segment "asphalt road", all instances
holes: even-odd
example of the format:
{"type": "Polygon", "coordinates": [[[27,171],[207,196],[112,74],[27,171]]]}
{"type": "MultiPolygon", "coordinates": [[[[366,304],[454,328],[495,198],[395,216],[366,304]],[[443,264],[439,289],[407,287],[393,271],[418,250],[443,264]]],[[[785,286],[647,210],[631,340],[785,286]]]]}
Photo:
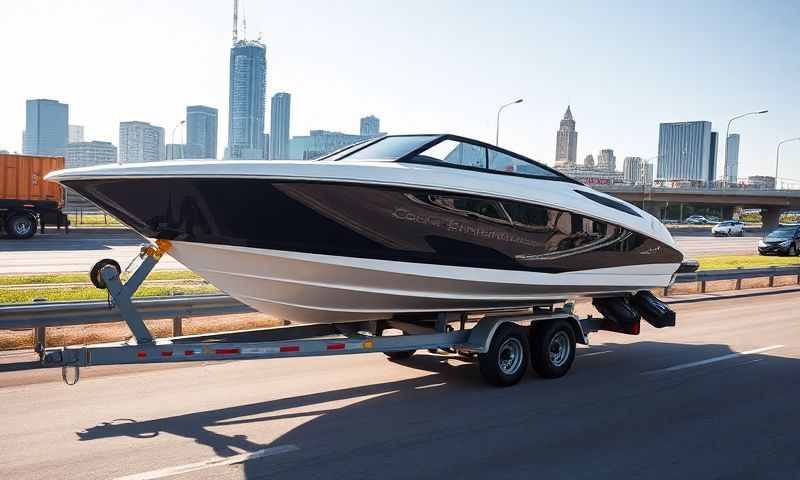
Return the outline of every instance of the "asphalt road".
{"type": "Polygon", "coordinates": [[[0,478],[190,478],[194,479],[427,478],[568,478],[573,479],[666,478],[800,478],[800,456],[797,451],[800,426],[800,323],[796,313],[800,292],[677,304],[679,327],[661,330],[644,328],[641,336],[595,333],[592,348],[581,348],[572,372],[560,380],[542,380],[531,374],[515,387],[500,389],[484,386],[474,364],[422,353],[402,363],[392,363],[379,354],[188,365],[176,368],[100,367],[84,370],[84,378],[73,388],[61,384],[58,370],[0,371],[0,478]]]}
{"type": "MultiPolygon", "coordinates": [[[[114,258],[124,267],[138,254],[140,245],[146,241],[135,233],[118,230],[108,232],[88,233],[73,230],[68,236],[61,233],[48,233],[23,241],[0,238],[0,274],[21,273],[76,272],[88,271],[98,260],[105,258],[114,258]]],[[[689,258],[713,255],[744,255],[756,253],[757,236],[733,237],[712,237],[705,233],[682,234],[675,237],[689,258]]],[[[156,269],[173,269],[184,268],[180,263],[166,255],[157,265],[156,269]]]]}

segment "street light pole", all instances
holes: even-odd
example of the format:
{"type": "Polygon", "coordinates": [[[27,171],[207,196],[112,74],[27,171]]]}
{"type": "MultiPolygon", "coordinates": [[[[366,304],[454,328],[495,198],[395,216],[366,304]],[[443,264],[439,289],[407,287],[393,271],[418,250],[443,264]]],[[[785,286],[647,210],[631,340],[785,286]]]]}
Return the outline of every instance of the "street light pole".
{"type": "Polygon", "coordinates": [[[729,132],[731,124],[734,120],[751,115],[755,115],[764,114],[769,111],[765,109],[763,110],[750,112],[738,115],[730,119],[727,125],[725,139],[725,150],[724,165],[723,182],[726,181],[729,173],[728,157],[728,146],[729,132]]]}
{"type": "Polygon", "coordinates": [[[794,137],[796,138],[791,138],[781,141],[777,144],[776,151],[776,155],[775,178],[775,189],[778,189],[778,182],[779,162],[779,158],[781,146],[785,143],[796,141],[800,141],[800,137],[794,137]]]}
{"type": "Polygon", "coordinates": [[[186,120],[182,120],[177,124],[176,124],[172,131],[171,136],[172,151],[171,154],[172,158],[169,160],[174,160],[174,156],[175,152],[174,153],[175,143],[175,133],[178,127],[179,127],[186,123],[186,120]]]}
{"type": "Polygon", "coordinates": [[[523,99],[518,99],[518,100],[502,105],[498,110],[497,114],[496,127],[496,146],[499,146],[499,133],[500,119],[500,115],[503,109],[511,105],[521,103],[523,102],[523,99]]]}
{"type": "Polygon", "coordinates": [[[648,168],[651,161],[659,158],[659,156],[658,155],[642,160],[642,166],[641,171],[640,178],[642,182],[643,189],[642,206],[642,211],[645,207],[645,200],[648,183],[647,180],[648,168]]]}

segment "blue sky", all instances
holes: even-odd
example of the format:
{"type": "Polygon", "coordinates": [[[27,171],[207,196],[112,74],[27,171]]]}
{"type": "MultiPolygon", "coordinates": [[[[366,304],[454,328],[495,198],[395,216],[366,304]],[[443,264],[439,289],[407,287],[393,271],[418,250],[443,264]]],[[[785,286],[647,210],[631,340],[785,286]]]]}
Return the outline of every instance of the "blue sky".
{"type": "MultiPolygon", "coordinates": [[[[773,173],[776,142],[800,135],[800,2],[620,1],[525,2],[409,1],[290,2],[242,0],[250,38],[261,32],[268,47],[268,97],[280,90],[292,93],[292,135],[306,134],[310,128],[356,132],[359,117],[373,113],[381,118],[383,130],[393,133],[446,131],[493,141],[496,106],[522,96],[526,102],[508,108],[503,114],[501,144],[552,165],[556,130],[568,102],[577,122],[579,160],[604,148],[614,148],[620,167],[623,156],[656,156],[659,121],[710,120],[722,136],[728,119],[738,113],[767,108],[769,114],[735,121],[731,131],[742,134],[740,175],[773,173]]],[[[71,123],[84,124],[88,139],[117,141],[120,120],[145,120],[165,127],[168,133],[183,116],[187,104],[206,104],[220,108],[220,153],[226,141],[228,53],[231,34],[231,0],[158,0],[70,1],[27,0],[23,2],[3,1],[0,9],[0,64],[4,69],[0,99],[0,148],[20,150],[25,98],[55,98],[70,104],[71,123]]],[[[800,179],[800,144],[785,144],[782,156],[782,176],[800,179]]]]}

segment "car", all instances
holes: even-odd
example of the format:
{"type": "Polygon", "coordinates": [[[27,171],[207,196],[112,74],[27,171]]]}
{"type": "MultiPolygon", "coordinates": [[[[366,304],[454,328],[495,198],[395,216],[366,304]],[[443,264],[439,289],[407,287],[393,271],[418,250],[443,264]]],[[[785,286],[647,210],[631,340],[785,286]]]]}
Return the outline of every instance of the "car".
{"type": "Polygon", "coordinates": [[[783,225],[770,232],[768,235],[758,242],[758,251],[760,255],[783,255],[796,256],[798,253],[798,244],[800,244],[800,228],[796,225],[783,225]]]}
{"type": "Polygon", "coordinates": [[[707,219],[704,216],[700,215],[691,215],[685,219],[686,224],[701,225],[709,223],[707,219]]]}
{"type": "Polygon", "coordinates": [[[729,220],[718,223],[712,227],[711,232],[712,235],[717,236],[725,235],[730,236],[742,236],[744,231],[744,223],[736,220],[729,220]]]}

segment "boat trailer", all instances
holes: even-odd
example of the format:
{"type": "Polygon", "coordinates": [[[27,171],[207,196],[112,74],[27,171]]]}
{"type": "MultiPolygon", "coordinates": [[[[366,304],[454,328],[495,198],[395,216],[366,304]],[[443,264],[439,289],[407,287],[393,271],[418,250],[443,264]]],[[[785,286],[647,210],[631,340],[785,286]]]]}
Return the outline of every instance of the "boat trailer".
{"type": "Polygon", "coordinates": [[[97,365],[162,363],[340,355],[383,352],[392,360],[407,359],[418,349],[476,359],[484,379],[494,386],[508,386],[516,383],[526,374],[528,363],[543,378],[558,378],[567,373],[573,363],[577,343],[588,344],[588,333],[604,330],[636,335],[639,331],[639,320],[622,324],[604,318],[580,317],[573,312],[574,303],[535,305],[526,308],[432,313],[424,317],[399,315],[391,319],[329,324],[308,324],[155,339],[132,302],[133,295],[171,245],[167,240],[158,240],[155,245],[143,246],[137,259],[141,262],[126,283],[122,283],[120,265],[112,260],[101,260],[91,269],[90,276],[94,286],[108,291],[110,303],[118,310],[132,333],[132,338],[125,342],[96,345],[49,348],[42,352],[43,366],[62,367],[62,377],[67,384],[74,385],[80,379],[80,368],[97,365]]]}

